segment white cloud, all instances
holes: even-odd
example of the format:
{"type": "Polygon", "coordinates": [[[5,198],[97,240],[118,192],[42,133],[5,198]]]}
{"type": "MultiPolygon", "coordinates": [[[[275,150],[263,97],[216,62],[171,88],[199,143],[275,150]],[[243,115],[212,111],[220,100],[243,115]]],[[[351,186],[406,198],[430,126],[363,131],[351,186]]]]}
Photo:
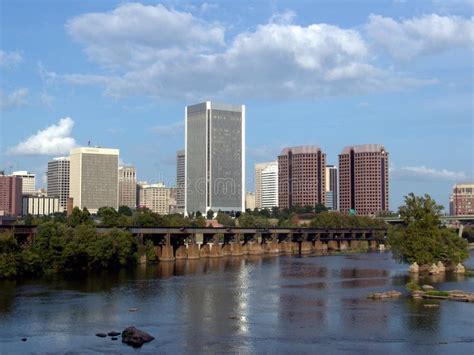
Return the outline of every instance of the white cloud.
{"type": "Polygon", "coordinates": [[[151,62],[160,61],[164,58],[173,60],[179,57],[183,49],[194,52],[205,50],[209,46],[224,45],[224,29],[218,24],[207,23],[198,19],[189,13],[169,9],[162,5],[148,6],[137,3],[129,3],[118,6],[115,10],[104,13],[90,13],[74,18],[67,23],[66,27],[72,37],[86,46],[86,52],[92,60],[107,66],[115,67],[138,68],[151,62]]]}
{"type": "Polygon", "coordinates": [[[24,106],[28,103],[28,96],[29,92],[27,88],[19,88],[10,93],[5,93],[0,89],[0,109],[5,110],[13,108],[16,108],[24,106]]]}
{"type": "Polygon", "coordinates": [[[13,67],[19,64],[23,61],[23,57],[22,56],[19,52],[15,51],[11,52],[0,50],[0,67],[6,68],[13,67]]]}
{"type": "Polygon", "coordinates": [[[378,15],[371,15],[366,28],[368,35],[372,38],[376,45],[384,49],[393,57],[398,60],[408,60],[423,55],[429,55],[446,51],[455,48],[474,48],[474,18],[464,18],[457,16],[440,16],[436,14],[432,14],[400,21],[397,21],[391,18],[378,15]]]}
{"type": "MultiPolygon", "coordinates": [[[[188,12],[181,12],[161,5],[151,6],[133,3],[121,5],[109,12],[84,14],[68,21],[66,27],[71,36],[83,45],[89,59],[99,65],[99,72],[90,74],[76,73],[63,75],[43,70],[43,75],[47,80],[61,81],[78,85],[97,85],[103,88],[105,95],[113,97],[136,96],[146,96],[158,98],[181,98],[190,101],[212,98],[216,99],[277,98],[296,98],[313,99],[327,96],[409,89],[415,87],[436,84],[438,80],[431,78],[415,78],[395,70],[389,63],[382,65],[377,62],[376,47],[369,43],[366,36],[370,35],[376,45],[391,48],[392,39],[383,37],[398,34],[416,54],[427,53],[434,49],[439,41],[445,48],[451,37],[452,28],[461,29],[450,23],[471,23],[463,18],[447,18],[434,15],[398,22],[390,18],[372,15],[365,30],[344,28],[324,23],[303,26],[294,24],[295,13],[289,11],[272,16],[267,23],[245,32],[237,33],[234,37],[226,39],[224,25],[205,21],[188,12]],[[434,30],[439,23],[446,23],[446,39],[434,30]],[[413,38],[419,38],[420,45],[414,46],[413,38]],[[431,29],[423,30],[423,24],[431,29]]],[[[466,40],[459,40],[459,45],[464,45],[466,40]]]]}
{"type": "Polygon", "coordinates": [[[167,125],[157,126],[153,127],[153,131],[157,134],[164,137],[171,137],[175,136],[182,135],[184,130],[184,119],[183,121],[175,122],[167,125]]]}
{"type": "Polygon", "coordinates": [[[48,155],[67,154],[76,144],[75,139],[71,135],[74,122],[71,118],[66,117],[59,120],[59,122],[39,131],[14,147],[9,149],[8,153],[12,155],[48,155]]]}
{"type": "Polygon", "coordinates": [[[452,171],[445,169],[438,170],[424,166],[407,166],[405,167],[397,168],[393,167],[390,172],[391,176],[396,179],[403,180],[418,180],[441,181],[450,181],[457,182],[466,180],[467,176],[465,172],[461,171],[452,171]]]}

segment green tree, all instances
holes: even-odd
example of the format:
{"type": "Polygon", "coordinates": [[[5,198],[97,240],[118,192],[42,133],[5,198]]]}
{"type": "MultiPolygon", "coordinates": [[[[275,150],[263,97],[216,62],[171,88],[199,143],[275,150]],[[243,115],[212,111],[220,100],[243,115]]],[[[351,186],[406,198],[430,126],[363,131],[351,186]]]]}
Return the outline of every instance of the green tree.
{"type": "Polygon", "coordinates": [[[314,212],[317,214],[319,214],[319,213],[328,211],[328,209],[325,205],[321,204],[316,204],[314,208],[314,212]]]}
{"type": "Polygon", "coordinates": [[[233,227],[235,226],[235,222],[233,218],[227,214],[226,214],[221,211],[220,210],[217,214],[216,218],[217,222],[221,224],[226,227],[233,227]]]}
{"type": "Polygon", "coordinates": [[[399,213],[404,225],[390,228],[388,241],[391,246],[394,257],[400,261],[410,263],[416,262],[422,265],[430,264],[439,261],[449,264],[461,262],[468,257],[467,242],[458,236],[452,231],[441,227],[440,217],[443,207],[439,205],[428,195],[421,197],[416,196],[412,193],[405,197],[405,204],[399,208],[399,213]]]}
{"type": "Polygon", "coordinates": [[[146,254],[147,258],[147,263],[153,263],[157,261],[157,257],[156,256],[153,242],[150,240],[146,240],[145,245],[146,254]]]}
{"type": "Polygon", "coordinates": [[[72,232],[70,228],[63,224],[51,221],[50,222],[46,222],[38,226],[33,248],[41,258],[45,269],[50,270],[59,271],[62,266],[62,257],[66,239],[72,232]]]}
{"type": "Polygon", "coordinates": [[[70,217],[68,221],[69,225],[74,227],[83,224],[93,224],[92,219],[88,210],[84,207],[81,211],[79,207],[74,207],[70,217]]]}
{"type": "Polygon", "coordinates": [[[214,211],[210,209],[210,210],[207,211],[206,218],[210,220],[214,218],[214,211]]]}
{"type": "Polygon", "coordinates": [[[115,209],[111,207],[102,207],[98,209],[97,215],[101,220],[101,224],[107,226],[117,226],[117,220],[119,216],[119,215],[115,209]]]}
{"type": "Polygon", "coordinates": [[[17,276],[18,272],[17,265],[18,267],[18,262],[17,255],[20,251],[20,247],[17,241],[12,232],[5,232],[0,234],[0,278],[11,278],[17,276]]]}
{"type": "Polygon", "coordinates": [[[118,209],[118,214],[121,215],[128,216],[132,216],[133,214],[133,212],[131,208],[127,206],[123,205],[120,205],[118,209]]]}

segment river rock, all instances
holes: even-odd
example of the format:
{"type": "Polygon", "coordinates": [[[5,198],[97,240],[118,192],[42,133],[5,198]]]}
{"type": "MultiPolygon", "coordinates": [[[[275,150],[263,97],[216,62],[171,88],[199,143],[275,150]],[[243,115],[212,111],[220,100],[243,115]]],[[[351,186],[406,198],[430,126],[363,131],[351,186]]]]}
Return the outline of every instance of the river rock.
{"type": "Polygon", "coordinates": [[[98,337],[104,338],[108,335],[105,333],[96,333],[97,338],[98,337]]]}
{"type": "Polygon", "coordinates": [[[121,334],[120,332],[112,331],[106,334],[109,336],[114,337],[115,337],[121,334]]]}
{"type": "Polygon", "coordinates": [[[132,326],[131,327],[127,327],[122,333],[122,342],[123,342],[134,347],[141,347],[143,344],[151,341],[154,340],[154,337],[147,333],[132,326]]]}
{"type": "Polygon", "coordinates": [[[445,272],[446,270],[446,268],[444,264],[440,261],[438,261],[437,265],[439,272],[445,272]]]}
{"type": "Polygon", "coordinates": [[[421,287],[423,290],[424,291],[434,290],[434,287],[430,285],[424,285],[421,287]]]}
{"type": "Polygon", "coordinates": [[[409,268],[409,272],[414,273],[418,273],[419,271],[419,266],[415,261],[409,268]]]}
{"type": "Polygon", "coordinates": [[[415,299],[423,299],[424,292],[419,290],[417,290],[412,292],[412,297],[415,299]]]}
{"type": "Polygon", "coordinates": [[[465,272],[465,267],[460,263],[458,263],[455,268],[453,272],[459,274],[464,274],[465,272]]]}
{"type": "Polygon", "coordinates": [[[440,272],[437,266],[433,263],[429,268],[428,273],[429,271],[429,274],[433,275],[435,274],[439,274],[440,272]]]}

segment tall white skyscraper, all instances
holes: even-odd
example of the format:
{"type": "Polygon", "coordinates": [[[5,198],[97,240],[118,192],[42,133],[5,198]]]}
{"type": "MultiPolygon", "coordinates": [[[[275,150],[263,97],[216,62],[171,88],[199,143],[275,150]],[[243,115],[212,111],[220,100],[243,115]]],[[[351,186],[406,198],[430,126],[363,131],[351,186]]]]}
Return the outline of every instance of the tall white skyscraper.
{"type": "Polygon", "coordinates": [[[269,164],[266,168],[262,170],[261,175],[261,208],[266,208],[270,209],[278,206],[278,164],[276,161],[269,164]]]}
{"type": "Polygon", "coordinates": [[[185,150],[178,150],[176,158],[177,160],[176,188],[176,212],[181,213],[185,212],[185,150]]]}
{"type": "Polygon", "coordinates": [[[333,165],[326,165],[326,172],[325,176],[326,180],[325,187],[326,185],[326,201],[325,205],[328,209],[336,211],[339,209],[338,198],[338,187],[339,183],[338,174],[338,168],[333,165]]]}
{"type": "Polygon", "coordinates": [[[26,171],[17,171],[12,173],[13,176],[16,176],[21,177],[22,181],[22,194],[34,194],[36,190],[35,185],[35,174],[29,173],[26,171]]]}
{"type": "Polygon", "coordinates": [[[260,209],[265,208],[271,209],[273,207],[278,206],[278,162],[276,161],[271,162],[259,163],[255,164],[255,175],[256,197],[256,207],[260,209]]]}
{"type": "Polygon", "coordinates": [[[118,173],[119,149],[83,147],[72,149],[70,155],[70,195],[73,199],[73,205],[82,208],[86,207],[91,213],[96,213],[100,207],[109,207],[118,208],[118,173]]]}
{"type": "Polygon", "coordinates": [[[235,211],[244,211],[245,205],[245,105],[239,105],[221,104],[208,101],[204,103],[185,107],[185,169],[186,173],[185,180],[186,187],[185,192],[185,209],[187,213],[198,212],[205,213],[209,210],[226,212],[235,211]]]}
{"type": "Polygon", "coordinates": [[[69,157],[58,157],[48,162],[47,179],[47,193],[48,197],[58,197],[60,206],[64,209],[68,208],[67,207],[67,201],[69,197],[70,185],[70,162],[69,157]]]}
{"type": "Polygon", "coordinates": [[[137,200],[136,171],[133,166],[123,166],[119,168],[118,176],[119,186],[119,206],[127,206],[131,208],[135,208],[137,200]]]}

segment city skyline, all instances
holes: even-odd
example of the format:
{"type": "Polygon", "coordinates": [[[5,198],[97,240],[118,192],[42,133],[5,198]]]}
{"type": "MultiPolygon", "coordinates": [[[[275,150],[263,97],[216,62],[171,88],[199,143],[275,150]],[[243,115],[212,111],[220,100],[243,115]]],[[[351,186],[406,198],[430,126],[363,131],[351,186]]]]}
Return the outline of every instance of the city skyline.
{"type": "Polygon", "coordinates": [[[442,6],[434,2],[416,4],[388,1],[378,4],[344,3],[352,17],[334,13],[340,4],[320,3],[317,9],[306,3],[275,2],[273,6],[262,4],[243,5],[219,3],[205,8],[204,3],[196,2],[189,6],[167,2],[160,4],[122,4],[113,0],[96,4],[54,4],[55,11],[50,11],[53,4],[17,6],[13,2],[2,4],[3,39],[1,48],[2,104],[0,168],[7,171],[24,170],[35,173],[37,187],[44,187],[48,160],[68,153],[73,146],[97,145],[120,148],[124,164],[136,166],[138,180],[173,182],[176,178],[176,150],[184,147],[184,106],[205,100],[244,103],[247,110],[246,179],[247,191],[254,191],[253,168],[255,163],[274,160],[284,146],[316,144],[326,152],[328,164],[337,164],[337,155],[344,146],[371,142],[383,144],[391,154],[390,189],[390,210],[396,210],[405,195],[412,191],[418,194],[429,193],[448,210],[449,193],[454,183],[473,181],[472,108],[472,56],[473,40],[467,34],[472,33],[472,8],[462,1],[442,6]],[[172,20],[178,18],[195,30],[191,39],[175,27],[175,39],[157,31],[155,41],[145,42],[151,33],[141,28],[134,38],[122,28],[99,31],[96,26],[106,26],[111,19],[125,17],[131,13],[144,20],[151,18],[164,29],[177,25],[172,20]],[[183,60],[203,56],[190,42],[204,47],[207,54],[222,61],[220,76],[214,75],[202,88],[195,83],[202,73],[188,62],[173,62],[163,54],[172,47],[184,52],[183,60]],[[286,71],[275,76],[282,69],[273,65],[234,69],[231,60],[245,59],[252,53],[258,65],[272,50],[281,54],[286,71]],[[140,69],[150,70],[160,63],[169,68],[167,79],[161,72],[153,72],[156,83],[145,81],[130,94],[131,83],[140,82],[140,69]],[[126,45],[141,45],[145,58],[118,56],[122,49],[128,54],[126,45]],[[392,41],[381,43],[379,34],[383,30],[406,45],[395,48],[392,41]],[[296,75],[298,69],[314,82],[324,83],[323,87],[311,86],[303,77],[296,75]],[[285,40],[284,45],[267,40],[272,33],[285,40]],[[97,30],[98,40],[91,38],[86,31],[89,25],[97,30]],[[269,48],[256,49],[253,45],[259,41],[267,43],[269,48]],[[40,19],[46,13],[49,26],[40,26],[40,19]],[[361,74],[378,84],[370,88],[361,74]],[[271,86],[263,73],[265,68],[273,79],[271,86]],[[178,74],[189,77],[187,88],[178,74]],[[435,29],[442,25],[447,29],[441,35],[435,29]],[[330,48],[320,47],[328,41],[336,44],[330,48]],[[323,61],[316,53],[324,53],[328,61],[323,61]],[[343,58],[341,64],[334,61],[338,54],[343,58]],[[165,78],[170,86],[159,88],[165,78]],[[234,12],[240,21],[232,22],[234,12]],[[354,45],[349,48],[343,40],[347,40],[354,45]],[[102,21],[94,22],[94,16],[99,16],[102,21]],[[48,36],[48,43],[41,40],[42,36],[48,36]]]}

